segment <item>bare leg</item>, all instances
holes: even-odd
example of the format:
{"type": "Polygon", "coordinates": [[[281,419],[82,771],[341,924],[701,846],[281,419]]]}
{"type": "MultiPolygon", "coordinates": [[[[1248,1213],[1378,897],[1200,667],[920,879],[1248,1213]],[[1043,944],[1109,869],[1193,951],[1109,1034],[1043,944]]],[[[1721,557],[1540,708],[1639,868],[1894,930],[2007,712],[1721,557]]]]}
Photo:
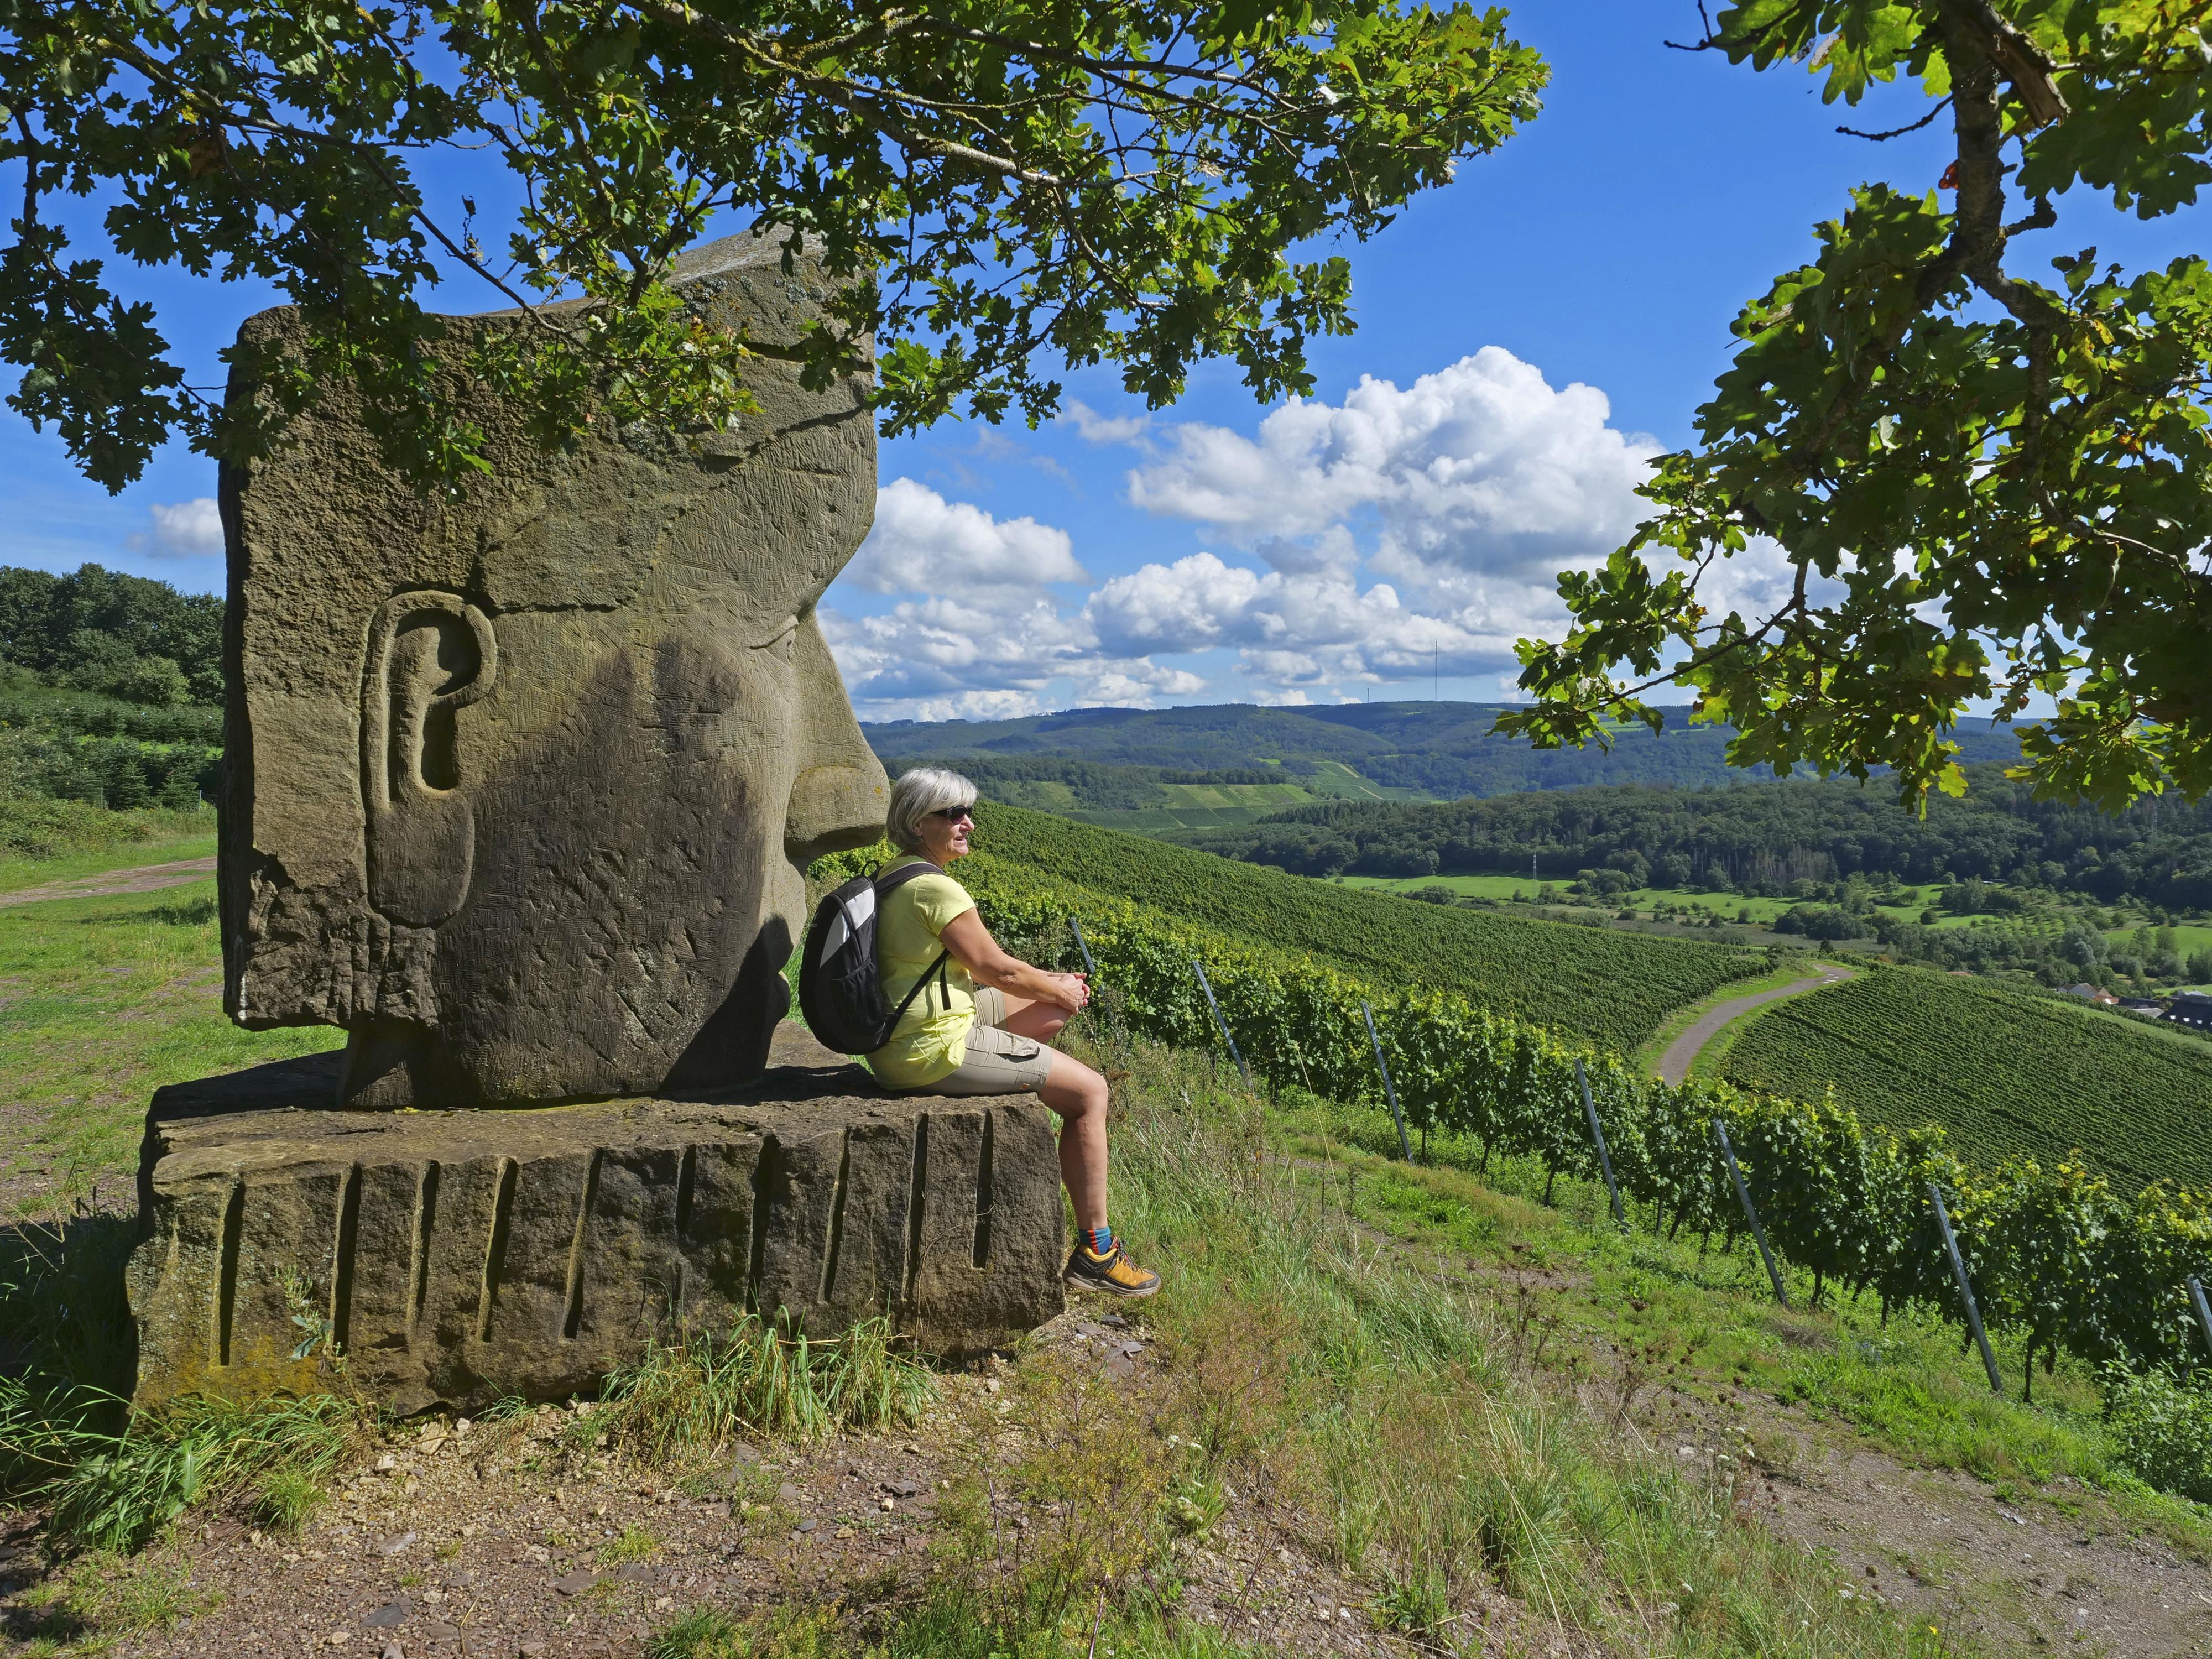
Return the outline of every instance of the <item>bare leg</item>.
{"type": "Polygon", "coordinates": [[[1107,1224],[1108,1152],[1106,1126],[1109,1097],[1106,1082],[1097,1073],[1064,1054],[1054,1053],[1049,1076],[1039,1093],[1045,1104],[1063,1119],[1059,1144],[1060,1168],[1079,1229],[1086,1231],[1107,1224]]]}

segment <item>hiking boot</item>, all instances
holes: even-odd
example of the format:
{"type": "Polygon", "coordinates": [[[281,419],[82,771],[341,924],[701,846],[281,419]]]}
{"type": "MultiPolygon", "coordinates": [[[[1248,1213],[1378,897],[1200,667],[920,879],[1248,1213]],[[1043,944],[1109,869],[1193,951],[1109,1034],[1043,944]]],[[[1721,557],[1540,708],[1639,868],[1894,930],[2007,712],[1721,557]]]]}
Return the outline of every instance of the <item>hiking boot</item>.
{"type": "Polygon", "coordinates": [[[1087,1247],[1079,1244],[1071,1255],[1062,1274],[1063,1283],[1069,1288],[1133,1298],[1149,1297],[1161,1286],[1158,1274],[1141,1268],[1129,1261],[1118,1239],[1110,1251],[1103,1256],[1093,1254],[1087,1247]]]}

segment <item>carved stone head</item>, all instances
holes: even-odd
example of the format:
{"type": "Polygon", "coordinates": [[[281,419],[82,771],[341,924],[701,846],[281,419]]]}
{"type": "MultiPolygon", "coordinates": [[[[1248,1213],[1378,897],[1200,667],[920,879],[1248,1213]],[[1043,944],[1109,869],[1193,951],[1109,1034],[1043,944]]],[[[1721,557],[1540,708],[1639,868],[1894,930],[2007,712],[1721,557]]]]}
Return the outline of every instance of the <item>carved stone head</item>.
{"type": "MultiPolygon", "coordinates": [[[[526,434],[520,415],[484,401],[495,471],[461,501],[423,500],[382,467],[343,388],[295,427],[290,446],[271,459],[225,471],[221,492],[229,562],[228,760],[220,855],[228,1008],[246,1026],[332,1024],[349,1031],[343,1099],[358,1106],[484,1103],[720,1088],[757,1074],[787,996],[780,971],[800,929],[805,863],[879,834],[885,790],[815,621],[814,605],[868,529],[875,490],[874,433],[860,384],[806,391],[790,366],[757,359],[760,416],[707,440],[629,428],[549,453],[526,434]]],[[[683,262],[678,288],[713,321],[769,343],[795,341],[830,289],[817,266],[748,234],[705,246],[683,262]]],[[[283,333],[289,311],[253,318],[248,334],[283,333]]],[[[456,319],[454,330],[515,325],[456,319]]]]}

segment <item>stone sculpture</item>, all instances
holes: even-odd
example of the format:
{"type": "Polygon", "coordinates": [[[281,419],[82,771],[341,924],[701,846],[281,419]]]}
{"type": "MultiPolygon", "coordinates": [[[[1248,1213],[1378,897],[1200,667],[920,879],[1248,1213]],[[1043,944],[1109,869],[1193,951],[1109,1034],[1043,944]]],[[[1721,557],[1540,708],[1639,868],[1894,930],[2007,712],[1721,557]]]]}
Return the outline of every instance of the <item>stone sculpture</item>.
{"type": "MultiPolygon", "coordinates": [[[[228,568],[227,767],[219,866],[228,1010],[245,1025],[343,1025],[344,1051],[161,1090],[150,1109],[140,1167],[141,1235],[126,1276],[140,1345],[137,1401],[343,1388],[401,1410],[587,1389],[659,1336],[721,1329],[744,1313],[827,1335],[871,1316],[940,1352],[994,1346],[1060,1311],[1060,1195],[1051,1121],[1036,1099],[891,1098],[787,1021],[783,965],[800,928],[806,863],[880,834],[886,780],[858,729],[812,608],[866,533],[874,500],[873,428],[858,384],[808,392],[788,365],[759,360],[759,413],[734,433],[606,432],[550,454],[494,399],[477,400],[497,470],[464,500],[422,499],[387,472],[343,392],[299,427],[294,448],[222,478],[228,568]]],[[[710,323],[792,343],[829,289],[819,267],[750,235],[709,246],[683,262],[676,286],[710,323]]],[[[264,337],[289,326],[280,310],[246,325],[264,337]]],[[[455,330],[518,326],[498,317],[453,320],[455,330]]]]}
{"type": "MultiPolygon", "coordinates": [[[[787,996],[780,969],[801,930],[805,863],[879,834],[886,781],[856,726],[812,609],[867,531],[874,493],[873,427],[858,381],[807,391],[792,365],[762,357],[754,380],[762,410],[732,433],[611,432],[548,453],[514,410],[480,401],[496,471],[459,499],[423,498],[380,465],[350,396],[336,392],[272,459],[224,471],[220,492],[229,555],[228,701],[222,865],[228,1008],[246,1026],[332,1024],[349,1032],[340,1097],[357,1108],[502,1103],[726,1087],[758,1074],[787,996]]],[[[772,344],[794,343],[830,288],[811,258],[786,268],[778,240],[740,235],[689,255],[675,286],[713,324],[772,344]]],[[[289,312],[252,319],[249,336],[282,335],[289,312]]],[[[497,316],[451,320],[454,331],[520,326],[497,316]]]]}

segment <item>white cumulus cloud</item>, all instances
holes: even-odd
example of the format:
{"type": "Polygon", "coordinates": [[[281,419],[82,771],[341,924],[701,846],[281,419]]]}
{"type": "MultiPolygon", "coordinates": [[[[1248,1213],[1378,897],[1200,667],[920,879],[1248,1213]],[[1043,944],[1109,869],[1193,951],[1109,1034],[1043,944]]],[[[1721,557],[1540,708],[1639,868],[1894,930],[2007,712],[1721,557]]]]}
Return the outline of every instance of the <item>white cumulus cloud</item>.
{"type": "Polygon", "coordinates": [[[1103,416],[1079,399],[1070,399],[1065,404],[1060,419],[1076,427],[1081,437],[1088,442],[1103,445],[1124,445],[1137,442],[1150,431],[1152,418],[1146,413],[1118,417],[1103,416]]]}
{"type": "Polygon", "coordinates": [[[1088,580],[1066,532],[1028,517],[1002,520],[971,503],[951,501],[915,480],[898,479],[879,489],[876,521],[867,539],[838,581],[866,593],[899,596],[885,612],[855,616],[836,605],[836,588],[820,612],[824,631],[857,708],[869,718],[1002,718],[1073,703],[1142,703],[1160,696],[1189,696],[1204,689],[1204,680],[1183,669],[1102,653],[1089,621],[1064,609],[1049,586],[1088,580]],[[1071,689],[1048,696],[1055,682],[1071,689]]]}
{"type": "MultiPolygon", "coordinates": [[[[1555,589],[1559,571],[1595,565],[1626,540],[1650,506],[1635,494],[1661,449],[1655,441],[1615,428],[1604,392],[1580,382],[1559,387],[1509,351],[1490,346],[1402,386],[1368,376],[1336,403],[1295,398],[1249,428],[1103,415],[1072,401],[1063,418],[1091,444],[1137,446],[1139,465],[1125,475],[1128,501],[1152,514],[1193,526],[1211,546],[1118,569],[1071,601],[1052,586],[1089,582],[1066,532],[1029,518],[1004,520],[907,479],[881,491],[877,526],[845,580],[860,592],[899,597],[886,613],[840,618],[831,636],[863,706],[931,715],[1199,696],[1274,702],[1344,695],[1359,687],[1443,677],[1511,687],[1518,637],[1556,635],[1566,621],[1555,589]],[[1233,675],[1213,682],[1162,659],[1212,653],[1233,660],[1233,675]]],[[[1771,550],[1755,547],[1723,568],[1715,587],[1747,609],[1770,596],[1783,572],[1771,550]]]]}
{"type": "Polygon", "coordinates": [[[1625,539],[1643,513],[1635,492],[1660,447],[1612,428],[1605,394],[1580,382],[1553,389],[1537,369],[1500,348],[1488,347],[1406,387],[1366,377],[1338,404],[1296,399],[1265,417],[1254,437],[1200,423],[1174,428],[1164,459],[1128,474],[1130,500],[1150,511],[1212,526],[1243,545],[1310,541],[1371,517],[1379,533],[1372,558],[1378,571],[1437,582],[1479,574],[1532,579],[1601,556],[1625,539]]]}
{"type": "Polygon", "coordinates": [[[983,609],[1025,608],[1041,583],[1084,581],[1088,574],[1075,559],[1068,533],[1026,516],[1002,521],[971,503],[948,501],[936,491],[911,479],[900,478],[878,490],[874,526],[841,580],[869,592],[955,594],[983,609]]]}
{"type": "Polygon", "coordinates": [[[134,550],[143,551],[160,557],[194,557],[220,555],[225,547],[217,501],[208,496],[179,502],[150,505],[150,530],[128,537],[127,544],[134,550]]]}
{"type": "Polygon", "coordinates": [[[1405,606],[1391,584],[1376,583],[1361,591],[1350,571],[1258,571],[1227,563],[1212,552],[1200,552],[1165,565],[1152,562],[1100,586],[1081,613],[1095,631],[1102,649],[1123,656],[1236,648],[1243,673],[1276,688],[1441,672],[1464,675],[1511,642],[1480,635],[1450,614],[1428,614],[1405,606]]]}

